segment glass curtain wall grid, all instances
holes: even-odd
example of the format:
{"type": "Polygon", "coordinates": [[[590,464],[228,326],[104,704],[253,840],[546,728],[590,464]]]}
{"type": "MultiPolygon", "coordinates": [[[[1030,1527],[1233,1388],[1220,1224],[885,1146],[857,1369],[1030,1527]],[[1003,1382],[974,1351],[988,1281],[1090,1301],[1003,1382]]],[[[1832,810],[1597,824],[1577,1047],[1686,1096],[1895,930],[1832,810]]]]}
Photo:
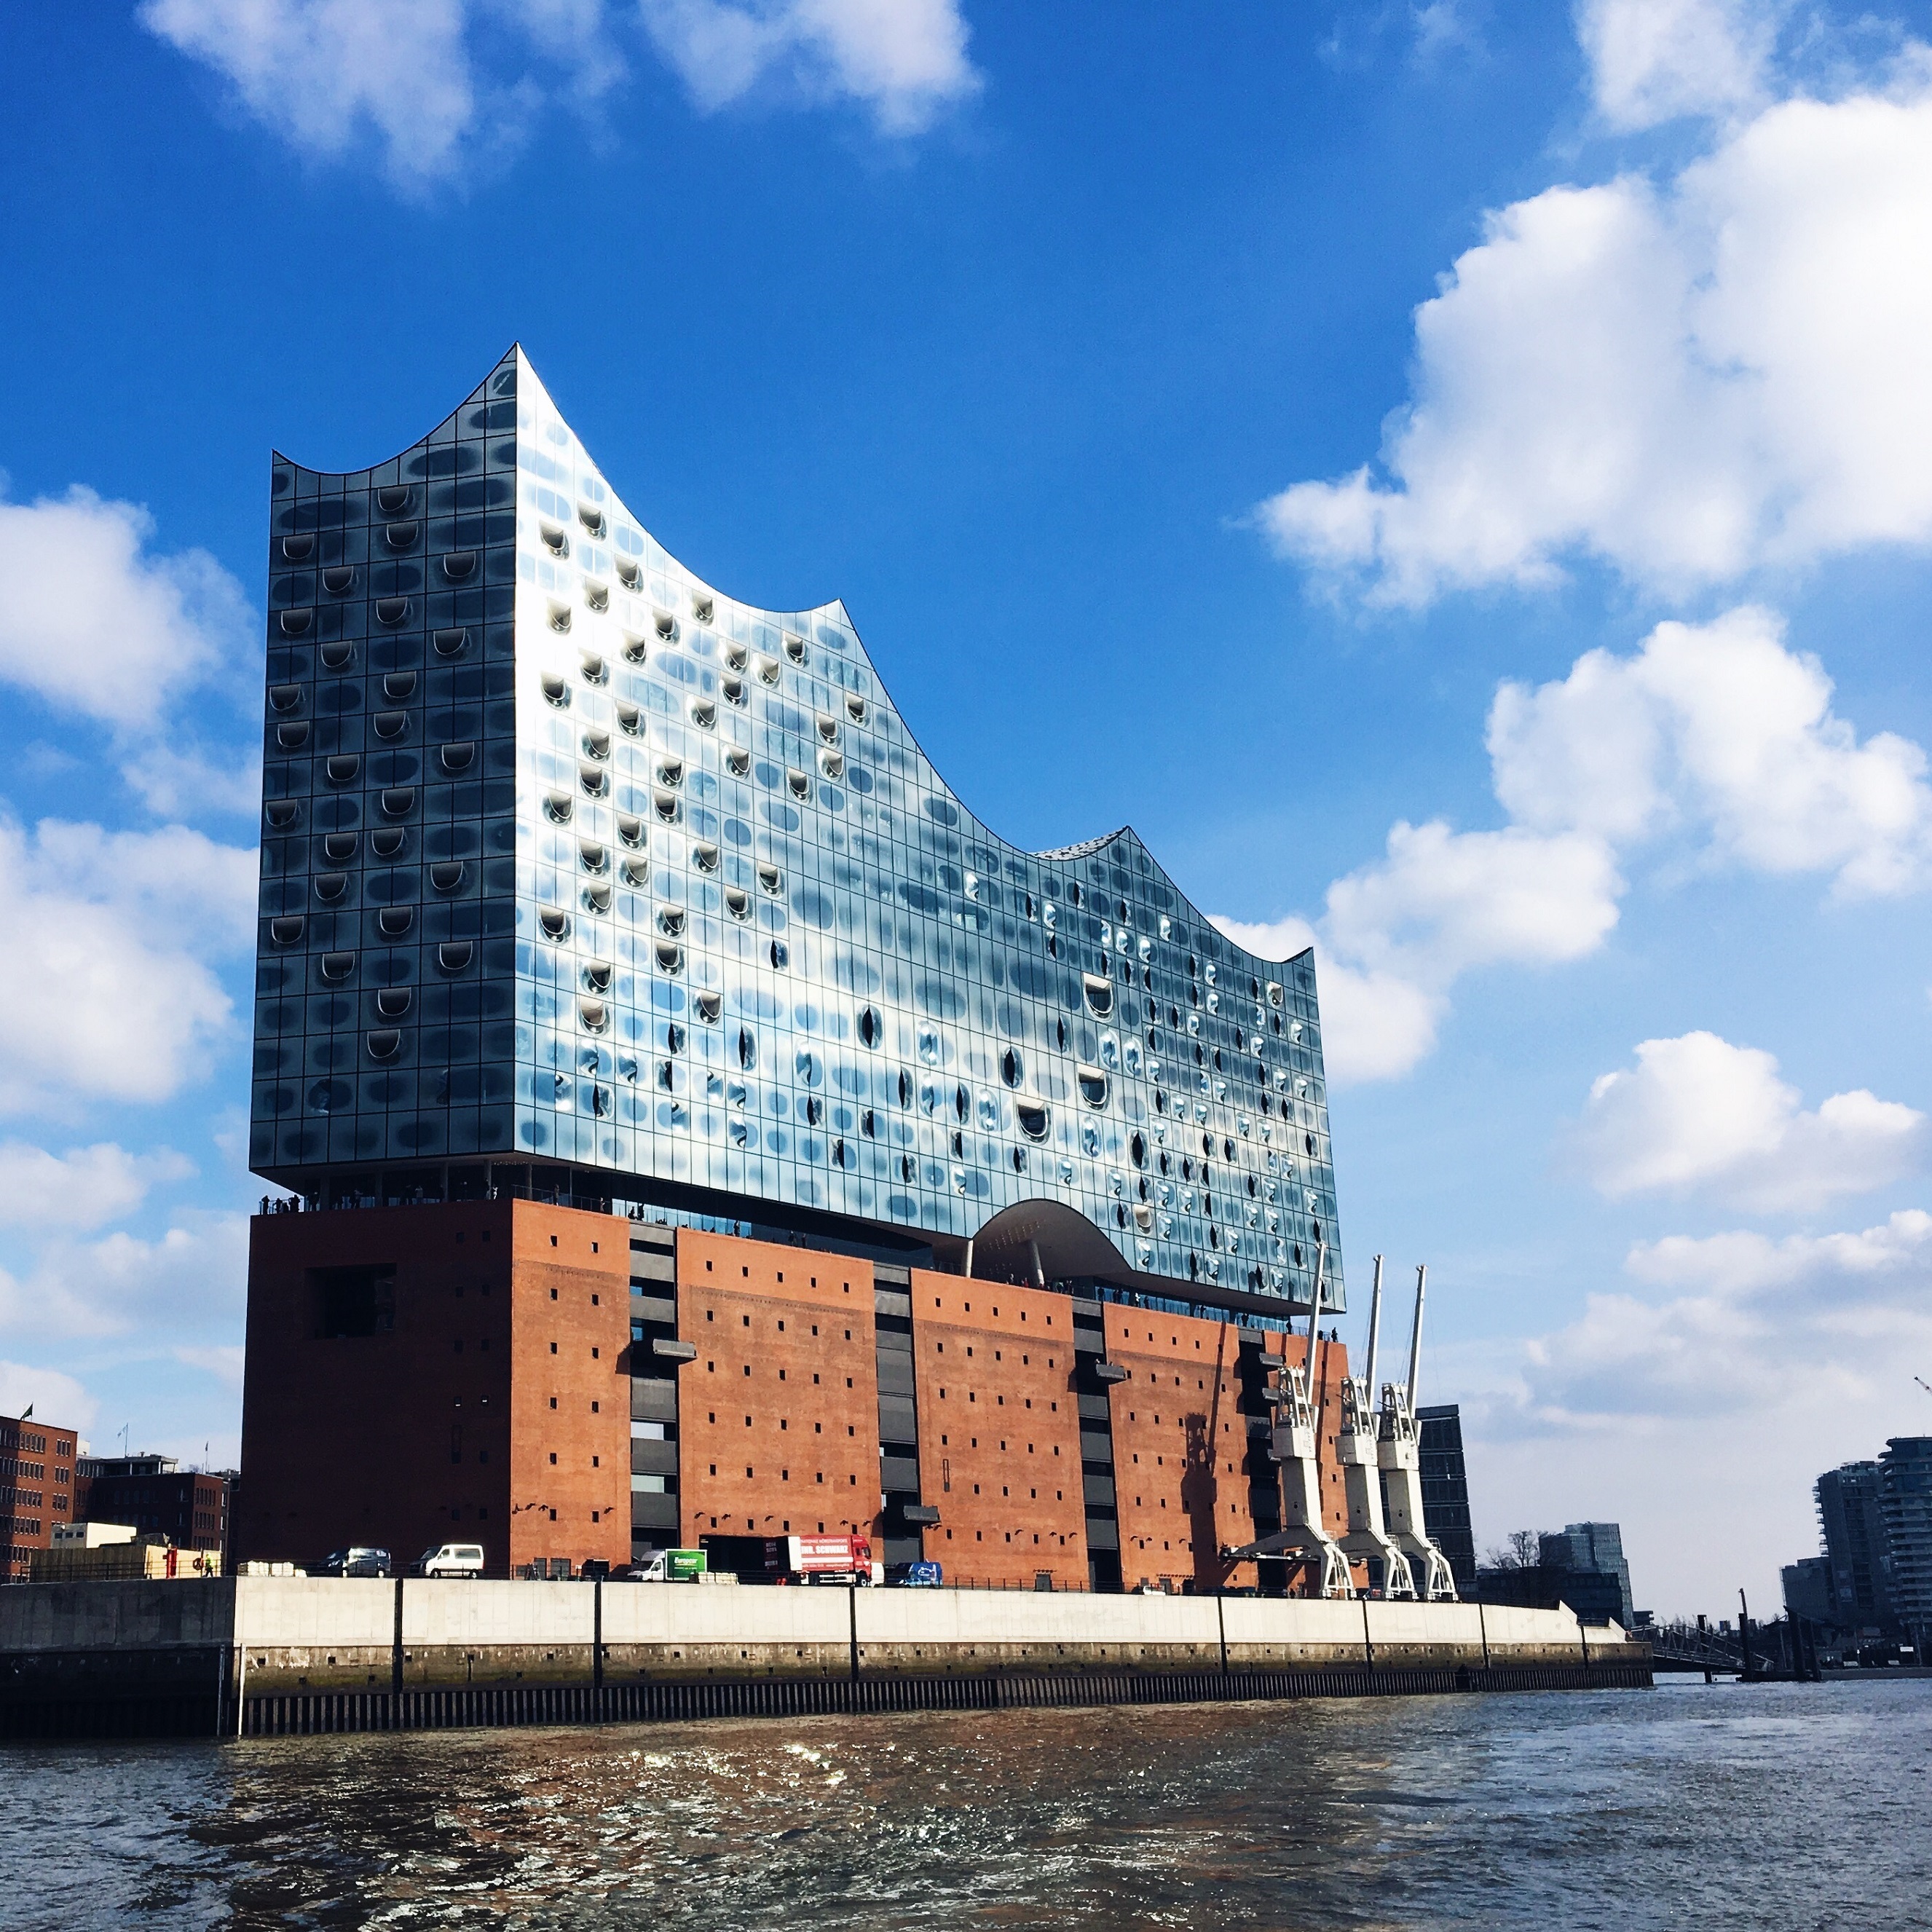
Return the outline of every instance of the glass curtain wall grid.
{"type": "Polygon", "coordinates": [[[274,458],[269,557],[262,855],[251,1163],[267,1180],[320,1199],[332,1174],[471,1162],[550,1163],[604,1194],[772,1222],[786,1208],[922,1244],[976,1238],[986,1271],[1077,1275],[1197,1302],[1306,1304],[1324,1246],[1324,1308],[1345,1306],[1312,956],[1268,962],[1234,946],[1189,904],[1130,830],[1056,852],[1024,853],[984,827],[938,777],[886,693],[842,604],[777,613],[736,602],[667,555],[624,506],[515,348],[453,416],[402,455],[368,471],[326,474],[274,458]]]}

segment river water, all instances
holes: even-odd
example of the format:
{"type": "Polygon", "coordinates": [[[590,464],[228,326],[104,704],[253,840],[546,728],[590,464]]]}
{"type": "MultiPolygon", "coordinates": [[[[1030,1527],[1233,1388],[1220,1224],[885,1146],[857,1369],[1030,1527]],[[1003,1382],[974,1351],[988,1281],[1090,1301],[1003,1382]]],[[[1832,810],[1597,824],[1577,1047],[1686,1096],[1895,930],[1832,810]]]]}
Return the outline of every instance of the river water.
{"type": "Polygon", "coordinates": [[[1028,1711],[200,1744],[0,1747],[0,1927],[631,1928],[672,1919],[679,1928],[1924,1928],[1932,1924],[1932,1680],[1817,1686],[1664,1685],[1656,1690],[1044,1712],[1028,1711]]]}

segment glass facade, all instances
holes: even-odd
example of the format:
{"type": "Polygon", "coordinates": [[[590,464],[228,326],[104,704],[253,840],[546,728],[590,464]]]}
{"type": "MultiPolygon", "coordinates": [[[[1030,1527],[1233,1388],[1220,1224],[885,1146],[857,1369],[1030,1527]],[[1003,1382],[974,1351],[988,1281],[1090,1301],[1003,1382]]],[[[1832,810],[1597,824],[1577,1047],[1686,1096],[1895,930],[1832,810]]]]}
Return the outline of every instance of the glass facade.
{"type": "Polygon", "coordinates": [[[322,474],[275,458],[272,501],[262,896],[250,1162],[266,1178],[312,1196],[351,1171],[419,1172],[433,1196],[458,1166],[545,1162],[607,1196],[766,1222],[793,1215],[926,1244],[962,1243],[1190,1301],[1306,1303],[1324,1249],[1324,1307],[1344,1305],[1313,959],[1267,962],[1234,946],[1186,902],[1130,830],[1056,853],[1021,852],[982,826],[939,778],[887,696],[842,605],[777,613],[736,602],[668,556],[626,509],[514,349],[456,414],[402,456],[366,472],[322,474]]]}

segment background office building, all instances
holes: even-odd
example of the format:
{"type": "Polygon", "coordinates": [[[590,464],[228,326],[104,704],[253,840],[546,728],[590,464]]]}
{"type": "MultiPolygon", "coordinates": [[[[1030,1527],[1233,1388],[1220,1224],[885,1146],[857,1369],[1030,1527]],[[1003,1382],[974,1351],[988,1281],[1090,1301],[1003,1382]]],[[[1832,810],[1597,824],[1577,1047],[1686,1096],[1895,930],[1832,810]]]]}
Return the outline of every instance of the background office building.
{"type": "Polygon", "coordinates": [[[1420,1474],[1426,1533],[1449,1562],[1459,1597],[1468,1600],[1474,1596],[1477,1562],[1459,1405],[1420,1406],[1416,1412],[1419,1432],[1420,1474]]]}
{"type": "Polygon", "coordinates": [[[75,1468],[77,1442],[74,1431],[29,1418],[0,1418],[0,1580],[23,1580],[30,1574],[32,1552],[50,1547],[54,1528],[75,1521],[75,1468]]]}
{"type": "Polygon", "coordinates": [[[635,1541],[857,1524],[891,1550],[1092,1580],[1204,1574],[1214,1552],[1279,1520],[1264,1394],[1290,1311],[1346,1307],[1312,957],[1268,962],[1234,946],[1188,903],[1130,830],[1049,854],[1022,853],[977,821],[940,781],[895,710],[842,605],[778,613],[740,604],[670,559],[629,514],[515,350],[452,418],[394,460],[349,476],[274,460],[252,1164],[310,1211],[262,1215],[254,1228],[239,1554],[475,1532],[500,1569],[540,1554],[627,1555],[635,1541]]]}

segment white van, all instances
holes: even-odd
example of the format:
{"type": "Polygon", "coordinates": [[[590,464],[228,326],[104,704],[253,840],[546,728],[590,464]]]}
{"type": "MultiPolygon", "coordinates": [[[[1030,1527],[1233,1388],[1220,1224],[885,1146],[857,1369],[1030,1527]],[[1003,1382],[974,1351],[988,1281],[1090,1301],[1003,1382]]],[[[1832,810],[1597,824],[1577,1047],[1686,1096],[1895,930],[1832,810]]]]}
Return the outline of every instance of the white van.
{"type": "Polygon", "coordinates": [[[480,1544],[448,1543],[427,1549],[412,1567],[412,1574],[427,1578],[481,1577],[484,1567],[484,1552],[480,1544]]]}

